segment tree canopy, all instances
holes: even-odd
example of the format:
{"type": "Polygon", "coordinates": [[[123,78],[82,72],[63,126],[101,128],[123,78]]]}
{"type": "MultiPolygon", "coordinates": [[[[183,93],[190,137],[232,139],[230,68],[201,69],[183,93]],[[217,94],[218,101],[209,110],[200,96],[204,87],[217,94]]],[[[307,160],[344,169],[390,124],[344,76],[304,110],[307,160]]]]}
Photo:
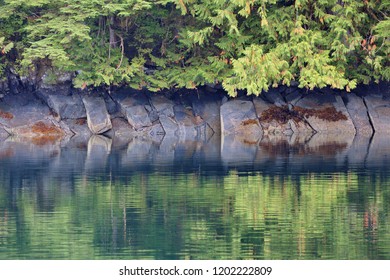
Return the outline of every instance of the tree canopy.
{"type": "Polygon", "coordinates": [[[112,85],[126,85],[136,88],[146,87],[153,91],[172,88],[194,88],[207,84],[220,84],[233,97],[239,89],[257,95],[271,87],[296,83],[301,87],[311,89],[328,86],[339,89],[350,90],[358,84],[390,79],[390,0],[368,0],[285,0],[88,0],[0,0],[0,74],[9,67],[22,75],[33,72],[39,74],[41,69],[48,67],[54,71],[69,71],[77,73],[73,83],[77,87],[112,85]]]}

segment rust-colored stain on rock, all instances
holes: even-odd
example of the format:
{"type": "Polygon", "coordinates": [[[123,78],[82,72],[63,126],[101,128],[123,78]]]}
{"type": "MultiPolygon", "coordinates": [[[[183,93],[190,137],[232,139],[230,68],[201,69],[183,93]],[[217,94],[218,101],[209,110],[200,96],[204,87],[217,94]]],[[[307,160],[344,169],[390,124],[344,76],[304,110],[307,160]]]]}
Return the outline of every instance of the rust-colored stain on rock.
{"type": "Polygon", "coordinates": [[[36,134],[49,135],[63,135],[63,131],[54,125],[49,125],[41,121],[39,121],[32,126],[32,132],[36,134]]]}
{"type": "Polygon", "coordinates": [[[13,114],[8,112],[4,112],[0,110],[0,117],[4,119],[13,119],[14,117],[14,115],[13,114]]]}
{"type": "Polygon", "coordinates": [[[304,120],[304,118],[315,117],[325,121],[334,122],[349,119],[343,113],[338,111],[332,106],[320,109],[309,109],[296,106],[290,110],[287,105],[285,105],[280,107],[276,106],[272,106],[268,109],[263,112],[259,118],[261,122],[270,122],[274,120],[279,123],[284,124],[291,120],[297,123],[304,120]]]}
{"type": "Polygon", "coordinates": [[[242,121],[241,125],[242,124],[243,126],[252,125],[250,124],[259,125],[258,120],[254,119],[249,119],[242,121]]]}

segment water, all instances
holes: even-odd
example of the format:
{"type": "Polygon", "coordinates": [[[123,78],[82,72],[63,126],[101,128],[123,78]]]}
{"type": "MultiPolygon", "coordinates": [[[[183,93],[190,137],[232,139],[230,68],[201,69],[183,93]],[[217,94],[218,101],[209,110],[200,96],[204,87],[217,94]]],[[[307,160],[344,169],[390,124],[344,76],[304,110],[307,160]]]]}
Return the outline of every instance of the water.
{"type": "Polygon", "coordinates": [[[9,139],[0,143],[0,259],[390,259],[390,147],[385,136],[376,136],[372,139],[358,138],[346,140],[331,138],[316,138],[303,141],[293,140],[272,140],[251,144],[225,139],[221,143],[217,136],[205,142],[164,139],[162,144],[135,139],[130,142],[93,136],[88,142],[72,140],[68,143],[32,143],[9,139]]]}

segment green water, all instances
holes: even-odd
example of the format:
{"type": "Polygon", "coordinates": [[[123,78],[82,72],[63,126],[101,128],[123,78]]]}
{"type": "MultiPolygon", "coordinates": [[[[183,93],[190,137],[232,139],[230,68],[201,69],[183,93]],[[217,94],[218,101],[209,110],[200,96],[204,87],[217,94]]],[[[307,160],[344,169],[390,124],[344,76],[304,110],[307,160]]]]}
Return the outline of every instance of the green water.
{"type": "Polygon", "coordinates": [[[252,145],[243,148],[248,152],[238,151],[242,158],[213,146],[176,145],[172,151],[154,143],[138,143],[134,150],[130,144],[114,146],[109,149],[103,146],[38,146],[22,143],[7,143],[0,146],[0,259],[390,259],[390,176],[386,152],[370,159],[369,154],[360,161],[351,162],[357,155],[347,147],[336,147],[335,153],[299,155],[292,149],[271,154],[261,153],[261,147],[252,145]],[[257,155],[247,158],[253,148],[257,155]]]}

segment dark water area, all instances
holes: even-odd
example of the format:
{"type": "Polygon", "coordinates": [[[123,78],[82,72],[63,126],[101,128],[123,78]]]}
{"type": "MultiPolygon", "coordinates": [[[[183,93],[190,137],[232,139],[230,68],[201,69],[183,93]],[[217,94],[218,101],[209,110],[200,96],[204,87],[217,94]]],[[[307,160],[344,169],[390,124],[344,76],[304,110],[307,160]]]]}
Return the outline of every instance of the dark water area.
{"type": "Polygon", "coordinates": [[[195,141],[164,138],[161,143],[137,139],[127,140],[95,136],[86,140],[74,138],[65,143],[46,143],[28,142],[10,138],[0,142],[0,259],[390,259],[390,145],[387,135],[375,135],[371,138],[343,139],[342,135],[315,135],[307,139],[265,138],[259,143],[245,143],[234,139],[214,137],[206,141],[195,141]]]}

